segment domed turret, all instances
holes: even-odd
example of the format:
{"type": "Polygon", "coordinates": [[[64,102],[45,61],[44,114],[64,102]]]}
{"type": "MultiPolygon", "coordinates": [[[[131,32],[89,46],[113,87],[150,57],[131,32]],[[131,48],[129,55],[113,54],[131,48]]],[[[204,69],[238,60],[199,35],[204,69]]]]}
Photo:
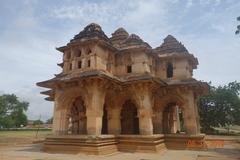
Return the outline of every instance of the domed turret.
{"type": "Polygon", "coordinates": [[[157,51],[159,51],[157,52],[161,54],[168,53],[176,52],[181,53],[188,53],[188,51],[183,44],[182,45],[179,41],[178,42],[176,38],[171,35],[168,35],[164,40],[164,41],[161,45],[161,46],[156,48],[157,51]]]}
{"type": "Polygon", "coordinates": [[[102,30],[100,25],[99,25],[95,23],[92,23],[88,25],[84,28],[84,30],[79,33],[80,34],[75,35],[73,39],[70,41],[72,42],[74,41],[86,39],[97,38],[110,42],[109,38],[108,38],[102,30]]]}
{"type": "Polygon", "coordinates": [[[112,37],[110,39],[113,45],[117,47],[119,47],[122,42],[127,39],[129,35],[127,31],[123,28],[118,28],[113,34],[112,32],[112,37]]]}
{"type": "Polygon", "coordinates": [[[113,34],[112,32],[112,38],[117,37],[123,37],[127,38],[129,36],[128,32],[123,28],[122,27],[118,28],[113,34]]]}
{"type": "Polygon", "coordinates": [[[137,46],[141,46],[149,48],[151,48],[151,46],[147,43],[142,40],[139,36],[135,34],[131,34],[122,44],[122,47],[128,47],[137,46]]]}

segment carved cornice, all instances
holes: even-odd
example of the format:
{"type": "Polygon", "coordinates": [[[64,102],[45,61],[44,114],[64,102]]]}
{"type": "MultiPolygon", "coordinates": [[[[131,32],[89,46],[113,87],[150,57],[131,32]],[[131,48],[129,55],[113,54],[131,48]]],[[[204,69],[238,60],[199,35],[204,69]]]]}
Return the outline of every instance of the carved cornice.
{"type": "Polygon", "coordinates": [[[109,42],[110,44],[110,40],[109,39],[102,30],[100,26],[101,25],[99,25],[95,23],[92,23],[90,24],[84,28],[85,29],[78,34],[74,36],[74,38],[70,41],[73,42],[79,40],[86,39],[95,38],[104,39],[102,40],[109,42]]]}
{"type": "Polygon", "coordinates": [[[161,46],[156,48],[156,51],[160,54],[171,53],[175,52],[180,53],[188,53],[188,51],[183,44],[180,43],[182,42],[178,42],[175,37],[171,36],[173,35],[168,35],[164,40],[164,41],[161,45],[161,46]]]}

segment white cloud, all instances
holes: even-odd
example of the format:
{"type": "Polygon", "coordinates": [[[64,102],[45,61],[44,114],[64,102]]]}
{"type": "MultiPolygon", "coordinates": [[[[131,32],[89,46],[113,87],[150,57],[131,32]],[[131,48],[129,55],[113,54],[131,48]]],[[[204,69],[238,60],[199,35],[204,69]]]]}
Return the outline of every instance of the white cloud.
{"type": "Polygon", "coordinates": [[[46,120],[52,117],[53,111],[53,103],[48,101],[43,100],[46,96],[39,94],[39,93],[44,90],[37,87],[38,86],[34,87],[30,85],[28,86],[26,86],[26,87],[16,91],[16,96],[17,94],[20,98],[20,99],[31,103],[27,112],[29,120],[30,119],[37,119],[41,116],[42,121],[43,120],[46,120]]]}
{"type": "MultiPolygon", "coordinates": [[[[54,47],[66,44],[73,35],[78,33],[83,27],[92,22],[99,23],[103,29],[109,36],[116,29],[121,26],[126,28],[131,33],[135,33],[141,36],[141,38],[149,43],[154,47],[159,45],[167,34],[173,34],[178,39],[184,43],[186,47],[198,57],[200,62],[199,69],[195,71],[196,78],[208,81],[212,80],[216,84],[221,84],[240,79],[238,70],[240,58],[237,52],[240,50],[239,43],[240,39],[234,35],[237,14],[240,3],[236,0],[228,1],[229,3],[219,0],[196,1],[188,0],[181,1],[177,0],[172,1],[168,0],[152,0],[146,1],[142,0],[92,1],[82,1],[68,0],[58,4],[53,2],[46,5],[44,1],[33,0],[25,0],[23,4],[18,1],[14,7],[9,3],[6,11],[4,16],[12,15],[6,19],[0,17],[6,21],[1,21],[0,40],[0,78],[0,93],[16,93],[20,98],[30,102],[28,114],[31,119],[36,119],[41,114],[44,120],[51,116],[53,104],[44,100],[44,96],[38,93],[43,90],[35,86],[36,82],[48,79],[61,70],[55,65],[61,61],[61,54],[54,50],[54,47]]],[[[0,9],[1,14],[4,9],[0,9]]]]}
{"type": "MultiPolygon", "coordinates": [[[[120,0],[118,1],[99,1],[101,2],[80,1],[80,3],[74,3],[55,7],[55,8],[50,10],[50,15],[52,18],[56,18],[60,20],[66,20],[78,25],[73,28],[79,32],[79,25],[83,27],[84,26],[92,22],[99,23],[107,34],[110,35],[113,31],[119,27],[125,27],[130,33],[134,33],[138,34],[147,41],[153,40],[155,34],[156,35],[165,36],[168,32],[170,27],[167,22],[167,15],[168,11],[167,6],[168,1],[164,0],[163,1],[155,0],[143,1],[145,0],[134,0],[126,1],[120,0]]],[[[156,46],[161,42],[161,38],[159,37],[152,42],[156,46]]]]}
{"type": "MultiPolygon", "coordinates": [[[[217,6],[221,4],[221,2],[224,2],[221,0],[200,0],[200,5],[207,6],[205,5],[210,5],[217,6]]],[[[230,0],[224,0],[227,1],[232,1],[230,0]]]]}
{"type": "Polygon", "coordinates": [[[193,4],[193,0],[187,0],[186,7],[186,8],[190,8],[193,4]]]}
{"type": "Polygon", "coordinates": [[[9,27],[4,30],[1,30],[0,47],[1,48],[0,55],[1,55],[0,62],[0,78],[0,87],[1,93],[10,94],[16,94],[21,100],[25,100],[31,103],[30,104],[27,114],[30,119],[37,119],[41,113],[42,119],[45,120],[52,116],[52,103],[45,101],[43,95],[40,95],[40,91],[44,90],[36,86],[36,82],[52,78],[54,73],[60,72],[56,64],[60,60],[60,54],[54,54],[54,47],[56,43],[50,39],[44,39],[41,32],[41,26],[39,25],[39,21],[35,15],[35,3],[28,3],[25,1],[23,9],[18,5],[19,12],[12,17],[10,21],[6,25],[9,27]]]}
{"type": "Polygon", "coordinates": [[[125,1],[104,1],[98,2],[80,1],[80,3],[72,4],[66,6],[64,5],[60,7],[56,6],[54,9],[50,9],[52,10],[50,14],[52,17],[60,19],[65,19],[81,21],[83,23],[89,22],[94,20],[95,22],[96,20],[99,22],[104,23],[108,22],[109,19],[116,19],[121,18],[121,16],[126,13],[123,13],[131,6],[128,6],[124,5],[125,1]]]}

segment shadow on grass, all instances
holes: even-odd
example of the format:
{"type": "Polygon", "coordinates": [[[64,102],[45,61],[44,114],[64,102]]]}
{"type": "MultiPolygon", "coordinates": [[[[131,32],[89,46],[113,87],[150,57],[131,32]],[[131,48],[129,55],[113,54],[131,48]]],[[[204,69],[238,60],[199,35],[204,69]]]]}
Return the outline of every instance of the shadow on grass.
{"type": "Polygon", "coordinates": [[[240,149],[234,148],[216,148],[214,149],[210,149],[207,151],[212,152],[217,153],[217,154],[229,157],[238,157],[240,160],[240,149]]]}
{"type": "Polygon", "coordinates": [[[42,144],[32,144],[30,145],[24,146],[20,149],[16,150],[18,151],[31,152],[41,153],[45,153],[40,149],[42,148],[42,144]]]}

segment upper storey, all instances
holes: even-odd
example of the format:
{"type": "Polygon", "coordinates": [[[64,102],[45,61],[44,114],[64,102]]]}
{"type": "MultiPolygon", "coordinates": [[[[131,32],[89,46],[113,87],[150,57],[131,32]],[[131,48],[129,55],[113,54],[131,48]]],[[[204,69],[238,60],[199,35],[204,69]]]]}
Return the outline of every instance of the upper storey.
{"type": "Polygon", "coordinates": [[[165,38],[163,43],[158,47],[154,49],[147,43],[143,41],[140,37],[134,34],[129,34],[124,28],[120,28],[115,31],[109,39],[98,24],[92,23],[87,26],[78,34],[65,46],[56,49],[63,53],[63,62],[58,65],[63,68],[61,75],[82,74],[92,71],[101,71],[110,76],[120,79],[127,79],[133,77],[147,75],[160,78],[164,80],[182,80],[191,79],[193,70],[197,68],[198,63],[197,58],[190,54],[186,48],[172,36],[170,35],[165,38]]]}
{"type": "Polygon", "coordinates": [[[84,30],[79,33],[80,34],[75,35],[73,39],[65,46],[56,49],[64,53],[63,56],[63,63],[59,64],[61,65],[63,69],[62,73],[65,74],[77,73],[78,72],[96,70],[102,70],[107,71],[111,73],[113,69],[109,68],[109,64],[113,63],[113,57],[114,53],[117,49],[112,46],[110,39],[107,37],[98,24],[92,23],[85,27],[84,30]]]}
{"type": "Polygon", "coordinates": [[[164,39],[164,41],[160,46],[155,49],[154,49],[162,63],[159,63],[160,66],[157,67],[156,74],[162,77],[176,79],[188,79],[192,77],[193,73],[193,69],[196,69],[198,64],[198,60],[191,54],[188,51],[182,43],[176,40],[173,36],[169,35],[164,39]]]}
{"type": "Polygon", "coordinates": [[[108,38],[102,30],[100,26],[99,25],[95,23],[92,23],[90,24],[84,28],[85,29],[78,34],[74,36],[74,38],[69,42],[74,42],[78,41],[97,38],[103,40],[107,42],[110,42],[109,38],[108,38]]]}

